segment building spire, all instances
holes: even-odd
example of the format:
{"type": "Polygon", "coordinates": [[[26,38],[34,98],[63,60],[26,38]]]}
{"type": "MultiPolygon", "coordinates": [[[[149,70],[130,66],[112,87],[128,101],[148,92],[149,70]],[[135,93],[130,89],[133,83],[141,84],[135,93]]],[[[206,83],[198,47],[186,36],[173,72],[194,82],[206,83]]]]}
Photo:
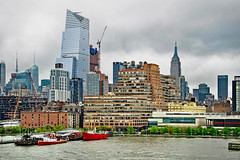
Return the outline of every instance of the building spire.
{"type": "Polygon", "coordinates": [[[18,73],[18,53],[16,51],[16,73],[18,73]]]}
{"type": "Polygon", "coordinates": [[[175,40],[175,47],[174,56],[178,56],[177,51],[177,42],[175,40]]]}

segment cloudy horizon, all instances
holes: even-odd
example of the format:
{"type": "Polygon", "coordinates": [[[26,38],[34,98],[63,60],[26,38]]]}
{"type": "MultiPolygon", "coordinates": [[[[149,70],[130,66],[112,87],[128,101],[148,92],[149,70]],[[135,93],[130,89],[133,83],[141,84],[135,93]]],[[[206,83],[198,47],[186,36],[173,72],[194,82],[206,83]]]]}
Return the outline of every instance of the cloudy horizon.
{"type": "Polygon", "coordinates": [[[39,80],[49,78],[51,69],[53,69],[56,59],[61,56],[61,49],[62,33],[65,29],[66,12],[67,8],[74,12],[79,11],[82,16],[89,18],[90,22],[90,43],[97,47],[96,42],[100,38],[105,26],[108,26],[102,41],[101,52],[101,71],[109,76],[109,81],[112,82],[112,63],[116,61],[145,61],[159,65],[161,74],[170,75],[170,67],[171,59],[174,53],[174,44],[177,40],[178,48],[178,53],[181,63],[182,72],[189,84],[190,92],[201,83],[206,83],[211,89],[210,91],[217,97],[217,75],[227,74],[229,78],[228,96],[231,96],[231,84],[234,76],[240,75],[239,71],[240,67],[239,63],[240,59],[240,33],[239,29],[240,23],[239,12],[240,1],[234,0],[227,1],[221,0],[202,1],[198,0],[194,1],[188,0],[176,1],[178,0],[165,0],[161,1],[155,0],[148,1],[144,0],[118,0],[111,4],[108,0],[97,1],[77,0],[49,1],[45,0],[41,1],[14,0],[12,1],[1,1],[0,12],[0,50],[1,60],[5,61],[7,69],[7,75],[6,83],[9,81],[11,72],[15,72],[15,63],[16,51],[18,54],[19,68],[19,72],[23,71],[29,68],[33,65],[34,51],[36,58],[36,64],[39,68],[39,80]]]}

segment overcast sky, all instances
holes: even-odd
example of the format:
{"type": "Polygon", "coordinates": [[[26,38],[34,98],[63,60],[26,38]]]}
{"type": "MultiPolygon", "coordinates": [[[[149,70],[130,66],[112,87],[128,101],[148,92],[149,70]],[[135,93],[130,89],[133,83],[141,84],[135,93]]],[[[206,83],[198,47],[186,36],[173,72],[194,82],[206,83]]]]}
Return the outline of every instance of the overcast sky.
{"type": "Polygon", "coordinates": [[[5,61],[7,68],[7,83],[9,80],[10,74],[15,71],[15,56],[17,51],[19,56],[19,71],[23,71],[33,65],[34,51],[36,56],[36,65],[38,65],[41,79],[50,78],[50,69],[54,68],[54,64],[57,57],[60,57],[62,33],[65,29],[66,10],[83,12],[80,14],[90,19],[90,43],[96,46],[97,39],[101,37],[104,27],[108,26],[102,41],[101,66],[101,71],[109,76],[109,81],[112,82],[112,62],[117,61],[145,61],[159,65],[161,74],[170,74],[170,64],[174,51],[174,42],[177,41],[178,45],[178,52],[181,62],[182,72],[189,84],[191,93],[193,88],[198,88],[199,83],[205,83],[209,86],[212,93],[217,97],[217,74],[227,74],[229,77],[229,96],[231,96],[231,85],[233,76],[240,75],[240,0],[136,0],[116,0],[112,1],[108,0],[40,0],[9,0],[11,1],[0,0],[0,60],[5,61]]]}

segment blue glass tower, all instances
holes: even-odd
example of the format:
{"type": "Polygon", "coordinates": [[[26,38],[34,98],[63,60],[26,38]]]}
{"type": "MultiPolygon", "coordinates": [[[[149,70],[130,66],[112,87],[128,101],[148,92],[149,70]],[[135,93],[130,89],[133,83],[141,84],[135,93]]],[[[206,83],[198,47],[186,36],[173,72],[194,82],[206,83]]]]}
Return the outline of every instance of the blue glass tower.
{"type": "Polygon", "coordinates": [[[118,72],[124,69],[123,63],[119,62],[113,62],[113,84],[118,83],[118,72]]]}
{"type": "Polygon", "coordinates": [[[80,78],[74,78],[70,80],[70,84],[71,96],[70,102],[73,103],[78,104],[78,103],[83,101],[83,80],[80,78]]]}
{"type": "Polygon", "coordinates": [[[179,78],[181,75],[181,65],[180,58],[178,56],[177,49],[177,45],[175,41],[175,45],[174,56],[172,58],[170,71],[170,75],[175,76],[176,78],[176,86],[179,86],[179,78]]]}
{"type": "Polygon", "coordinates": [[[227,98],[228,96],[228,75],[218,75],[218,99],[223,99],[223,100],[227,98]]]}
{"type": "Polygon", "coordinates": [[[67,70],[67,71],[71,72],[72,77],[77,78],[82,78],[84,82],[84,88],[86,87],[85,85],[86,77],[89,71],[89,21],[88,19],[84,17],[79,15],[78,12],[73,12],[69,10],[67,10],[66,21],[65,30],[62,35],[62,40],[61,57],[63,58],[76,57],[76,65],[72,60],[72,63],[67,66],[65,65],[68,63],[63,63],[63,65],[65,64],[64,70],[66,68],[75,68],[77,69],[69,70],[71,69],[67,70]],[[75,77],[74,73],[72,72],[77,72],[75,77]]]}
{"type": "Polygon", "coordinates": [[[199,91],[198,95],[199,101],[204,101],[206,99],[206,95],[210,94],[210,88],[205,84],[200,84],[199,87],[199,91]]]}
{"type": "Polygon", "coordinates": [[[34,84],[36,88],[35,88],[38,92],[39,88],[39,77],[38,70],[38,66],[34,64],[31,68],[27,69],[26,71],[28,74],[28,70],[31,74],[31,76],[34,82],[34,84]]]}

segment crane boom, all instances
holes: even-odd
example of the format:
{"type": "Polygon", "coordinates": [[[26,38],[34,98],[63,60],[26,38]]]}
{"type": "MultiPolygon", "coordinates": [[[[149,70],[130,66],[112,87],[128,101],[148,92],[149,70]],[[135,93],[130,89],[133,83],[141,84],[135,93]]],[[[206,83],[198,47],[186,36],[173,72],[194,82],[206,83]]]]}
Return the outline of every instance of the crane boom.
{"type": "MultiPolygon", "coordinates": [[[[16,113],[18,108],[21,95],[20,90],[20,86],[19,89],[19,93],[16,106],[15,105],[14,116],[13,114],[12,120],[16,118],[16,113]]],[[[20,79],[19,81],[19,87],[20,85],[20,79]]]]}
{"type": "Polygon", "coordinates": [[[100,39],[101,40],[98,39],[97,43],[99,52],[98,57],[98,71],[100,71],[100,52],[101,54],[100,50],[101,46],[101,42],[105,33],[105,32],[107,28],[107,26],[105,26],[104,30],[100,39]]]}

